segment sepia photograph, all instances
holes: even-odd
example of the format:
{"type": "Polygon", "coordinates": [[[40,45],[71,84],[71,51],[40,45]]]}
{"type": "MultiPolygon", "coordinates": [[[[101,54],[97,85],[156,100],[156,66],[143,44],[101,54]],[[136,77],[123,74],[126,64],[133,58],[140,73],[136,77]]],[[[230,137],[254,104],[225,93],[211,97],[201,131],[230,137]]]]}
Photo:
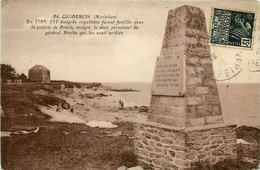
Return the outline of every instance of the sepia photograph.
{"type": "Polygon", "coordinates": [[[1,131],[1,170],[116,170],[260,170],[260,30],[260,1],[217,1],[202,0],[198,1],[187,0],[177,1],[127,1],[101,0],[93,1],[71,0],[1,0],[1,7],[1,131]]]}

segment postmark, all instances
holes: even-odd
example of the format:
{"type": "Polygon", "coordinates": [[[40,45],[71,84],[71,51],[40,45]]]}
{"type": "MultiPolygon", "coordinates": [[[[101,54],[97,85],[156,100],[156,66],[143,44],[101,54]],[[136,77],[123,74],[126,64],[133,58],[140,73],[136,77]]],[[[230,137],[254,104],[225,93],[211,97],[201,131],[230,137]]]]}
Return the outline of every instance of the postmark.
{"type": "Polygon", "coordinates": [[[260,48],[258,48],[254,54],[253,55],[253,56],[248,59],[248,64],[249,72],[260,72],[260,48]]]}
{"type": "Polygon", "coordinates": [[[229,60],[228,61],[225,57],[217,55],[214,53],[212,53],[211,57],[215,66],[214,68],[215,76],[215,80],[218,81],[226,81],[231,79],[235,77],[241,72],[242,68],[241,64],[242,60],[242,52],[238,53],[237,53],[232,56],[229,56],[229,60]]]}
{"type": "Polygon", "coordinates": [[[253,33],[255,21],[255,13],[251,12],[242,11],[238,11],[225,9],[213,8],[210,32],[210,42],[211,44],[228,46],[233,47],[252,48],[253,40],[253,33]]]}

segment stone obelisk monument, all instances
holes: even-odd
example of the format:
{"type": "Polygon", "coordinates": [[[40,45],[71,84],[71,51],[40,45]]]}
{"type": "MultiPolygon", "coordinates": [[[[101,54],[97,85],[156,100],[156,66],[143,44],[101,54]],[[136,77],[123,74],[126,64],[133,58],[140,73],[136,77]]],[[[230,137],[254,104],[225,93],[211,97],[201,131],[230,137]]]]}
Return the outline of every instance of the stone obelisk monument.
{"type": "Polygon", "coordinates": [[[224,124],[221,109],[216,82],[214,77],[213,66],[210,55],[210,48],[208,44],[208,36],[204,12],[200,8],[189,6],[183,6],[169,11],[164,38],[160,55],[157,59],[156,64],[151,92],[152,97],[148,114],[148,122],[143,124],[137,124],[135,147],[139,162],[156,169],[184,169],[194,167],[199,162],[203,162],[212,165],[224,159],[236,159],[236,135],[234,130],[235,126],[224,124]]]}

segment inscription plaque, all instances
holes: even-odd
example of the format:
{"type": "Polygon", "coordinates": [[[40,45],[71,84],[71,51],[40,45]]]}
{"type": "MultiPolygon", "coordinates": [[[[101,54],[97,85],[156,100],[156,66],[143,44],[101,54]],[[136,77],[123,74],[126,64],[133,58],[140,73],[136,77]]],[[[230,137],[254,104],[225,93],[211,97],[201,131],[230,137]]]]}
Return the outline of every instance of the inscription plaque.
{"type": "Polygon", "coordinates": [[[151,94],[154,95],[176,96],[183,96],[184,94],[184,58],[186,57],[179,55],[173,55],[169,56],[162,56],[157,58],[152,87],[151,94]]]}

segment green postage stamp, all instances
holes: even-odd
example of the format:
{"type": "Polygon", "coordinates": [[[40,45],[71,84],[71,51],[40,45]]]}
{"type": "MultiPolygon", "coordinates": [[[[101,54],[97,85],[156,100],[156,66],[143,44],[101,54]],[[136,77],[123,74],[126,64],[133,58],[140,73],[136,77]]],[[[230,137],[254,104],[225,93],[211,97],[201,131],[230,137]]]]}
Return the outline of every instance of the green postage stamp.
{"type": "Polygon", "coordinates": [[[213,44],[225,45],[232,46],[250,48],[252,47],[252,42],[255,18],[255,14],[251,12],[243,12],[223,9],[213,8],[213,13],[211,27],[210,43],[213,44]]]}

